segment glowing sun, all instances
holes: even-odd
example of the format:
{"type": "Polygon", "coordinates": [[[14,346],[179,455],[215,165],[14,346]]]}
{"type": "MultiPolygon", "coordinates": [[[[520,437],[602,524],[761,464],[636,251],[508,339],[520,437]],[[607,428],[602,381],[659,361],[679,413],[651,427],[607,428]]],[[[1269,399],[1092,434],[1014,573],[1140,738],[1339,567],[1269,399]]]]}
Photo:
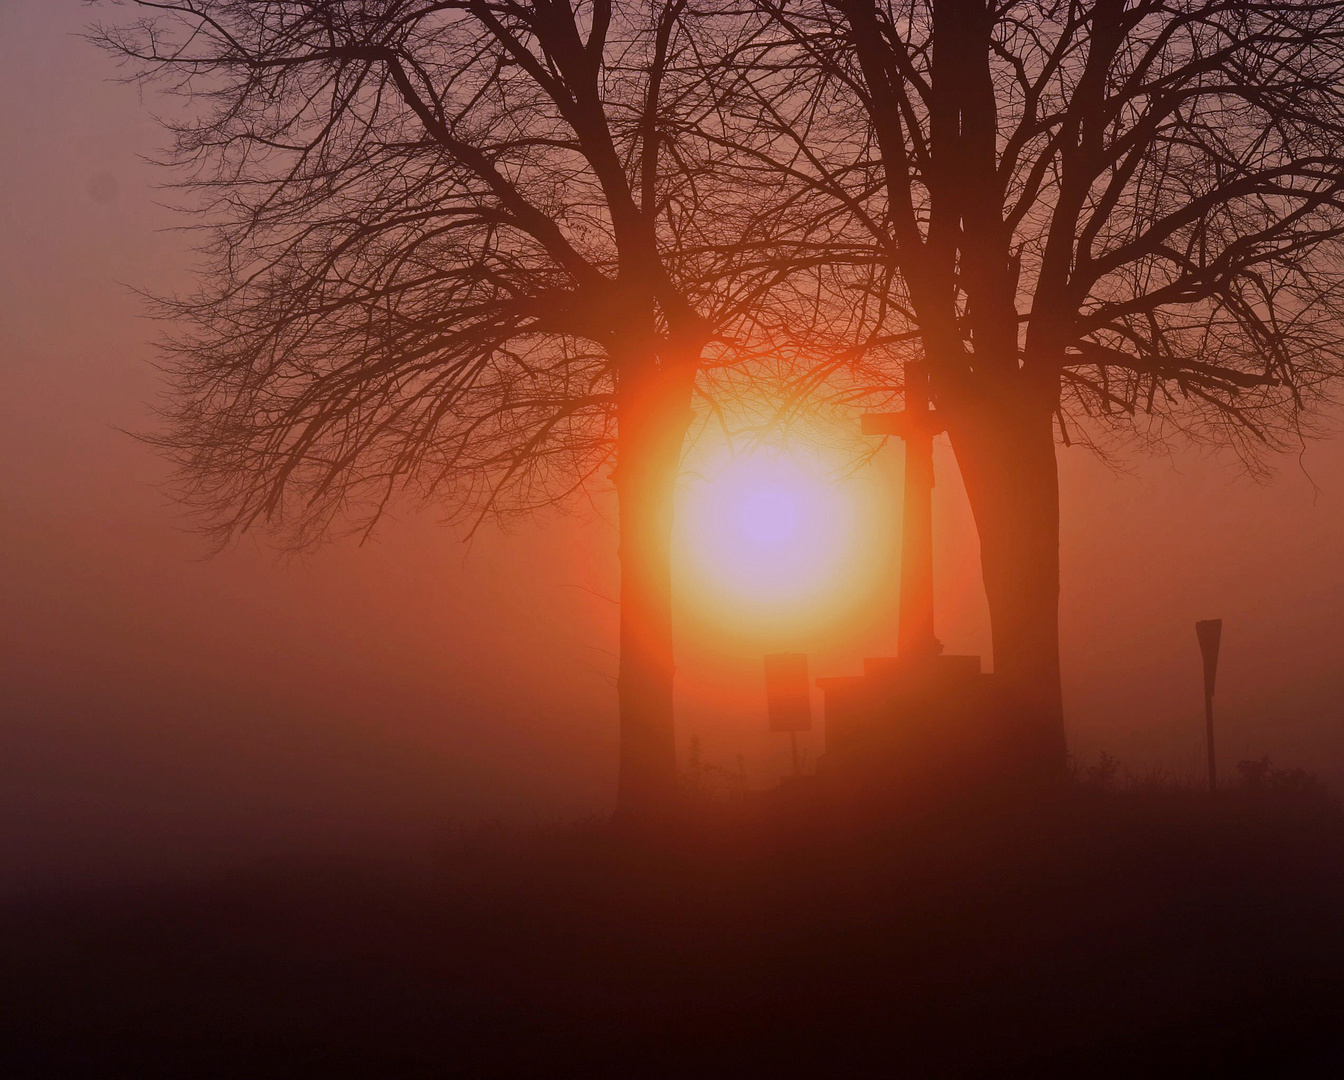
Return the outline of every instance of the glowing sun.
{"type": "Polygon", "coordinates": [[[679,540],[683,562],[701,588],[718,601],[769,609],[796,608],[822,598],[843,576],[855,546],[855,510],[852,498],[819,454],[762,447],[735,457],[725,451],[685,483],[678,506],[679,540]]]}

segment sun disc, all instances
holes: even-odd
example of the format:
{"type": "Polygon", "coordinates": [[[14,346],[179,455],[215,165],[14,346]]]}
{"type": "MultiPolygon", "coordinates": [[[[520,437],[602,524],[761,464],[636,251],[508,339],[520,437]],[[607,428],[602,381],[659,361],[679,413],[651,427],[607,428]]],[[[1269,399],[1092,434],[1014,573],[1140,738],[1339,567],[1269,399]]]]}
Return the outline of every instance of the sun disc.
{"type": "Polygon", "coordinates": [[[835,467],[818,453],[762,447],[733,457],[726,450],[684,485],[678,510],[678,534],[682,563],[692,580],[688,583],[701,601],[740,611],[744,607],[759,613],[803,612],[832,594],[849,561],[855,542],[853,498],[835,478],[835,467]]]}

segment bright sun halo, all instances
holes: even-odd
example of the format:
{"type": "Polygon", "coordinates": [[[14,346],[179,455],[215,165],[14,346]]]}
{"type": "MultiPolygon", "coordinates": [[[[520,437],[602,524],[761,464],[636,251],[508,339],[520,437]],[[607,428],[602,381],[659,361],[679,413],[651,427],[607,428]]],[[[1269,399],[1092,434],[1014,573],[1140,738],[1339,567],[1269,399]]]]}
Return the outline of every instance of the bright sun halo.
{"type": "Polygon", "coordinates": [[[824,596],[836,584],[853,549],[855,524],[852,501],[817,454],[763,447],[734,457],[726,451],[684,485],[678,513],[683,560],[709,598],[759,610],[796,609],[824,596]]]}

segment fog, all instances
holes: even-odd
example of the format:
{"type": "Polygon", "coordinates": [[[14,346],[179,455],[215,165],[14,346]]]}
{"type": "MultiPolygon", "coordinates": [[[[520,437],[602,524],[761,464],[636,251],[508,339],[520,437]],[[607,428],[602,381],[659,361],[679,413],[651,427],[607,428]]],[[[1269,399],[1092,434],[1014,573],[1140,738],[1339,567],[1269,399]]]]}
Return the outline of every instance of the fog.
{"type": "MultiPolygon", "coordinates": [[[[115,81],[111,63],[76,35],[91,12],[81,4],[9,0],[0,7],[0,92],[5,102],[0,162],[0,386],[0,587],[4,640],[0,677],[0,867],[6,885],[193,871],[297,849],[422,853],[458,821],[557,821],[609,811],[615,783],[615,537],[604,492],[571,512],[478,532],[470,545],[432,509],[405,507],[365,545],[347,539],[295,561],[261,535],[214,556],[164,490],[165,464],[125,432],[149,430],[161,384],[151,343],[158,334],[134,292],[189,289],[192,237],[155,187],[166,177],[143,159],[162,144],[152,113],[165,105],[115,81]]],[[[1072,752],[1086,761],[1105,749],[1131,770],[1202,776],[1203,722],[1195,619],[1225,619],[1218,697],[1221,768],[1261,755],[1344,782],[1344,569],[1344,446],[1327,440],[1276,461],[1272,483],[1254,483],[1229,454],[1185,449],[1163,458],[1125,451],[1109,465],[1080,448],[1061,449],[1063,522],[1063,654],[1068,733],[1072,752]]],[[[679,748],[698,736],[706,758],[764,787],[785,767],[788,747],[765,730],[759,656],[781,646],[808,652],[814,675],[855,673],[865,655],[890,654],[895,644],[894,563],[875,567],[869,600],[800,626],[785,643],[687,604],[678,629],[679,748]]],[[[969,515],[945,446],[937,457],[938,631],[950,651],[988,655],[988,630],[969,515]]],[[[899,448],[881,454],[868,482],[898,502],[899,448]]]]}

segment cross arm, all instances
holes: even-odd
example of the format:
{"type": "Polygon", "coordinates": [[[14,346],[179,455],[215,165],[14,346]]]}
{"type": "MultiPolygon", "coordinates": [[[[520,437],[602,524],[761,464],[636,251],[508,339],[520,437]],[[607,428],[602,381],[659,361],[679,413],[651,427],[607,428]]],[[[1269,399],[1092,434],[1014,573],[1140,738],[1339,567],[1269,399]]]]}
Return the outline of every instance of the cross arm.
{"type": "Polygon", "coordinates": [[[904,439],[915,433],[931,436],[941,433],[945,429],[945,425],[935,410],[929,410],[912,414],[908,409],[892,413],[866,413],[861,418],[862,435],[873,436],[895,436],[904,439]]]}

